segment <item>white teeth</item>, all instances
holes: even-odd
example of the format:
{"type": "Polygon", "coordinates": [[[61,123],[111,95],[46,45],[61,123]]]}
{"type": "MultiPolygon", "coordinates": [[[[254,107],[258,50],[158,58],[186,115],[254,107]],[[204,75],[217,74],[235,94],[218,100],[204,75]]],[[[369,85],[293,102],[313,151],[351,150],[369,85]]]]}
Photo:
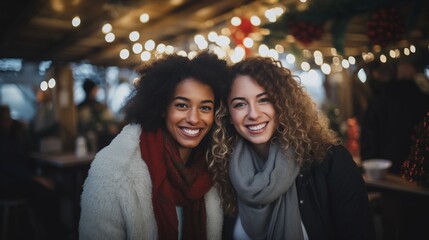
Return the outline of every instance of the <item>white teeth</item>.
{"type": "Polygon", "coordinates": [[[261,130],[263,128],[268,124],[266,123],[261,123],[261,124],[249,126],[248,127],[250,130],[255,131],[261,130]]]}
{"type": "Polygon", "coordinates": [[[186,133],[190,135],[197,135],[200,131],[200,129],[195,129],[183,128],[182,130],[186,133]]]}

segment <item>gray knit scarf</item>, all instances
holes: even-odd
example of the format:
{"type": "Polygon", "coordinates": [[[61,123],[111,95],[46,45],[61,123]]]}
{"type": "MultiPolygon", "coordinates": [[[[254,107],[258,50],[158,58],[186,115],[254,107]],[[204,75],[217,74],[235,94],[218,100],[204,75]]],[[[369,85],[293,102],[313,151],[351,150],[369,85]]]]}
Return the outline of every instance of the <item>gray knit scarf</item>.
{"type": "Polygon", "coordinates": [[[264,160],[255,153],[248,143],[241,139],[237,143],[230,158],[229,173],[232,184],[237,193],[239,216],[246,234],[252,239],[271,239],[294,240],[302,240],[303,236],[295,180],[299,172],[300,168],[293,158],[285,156],[278,144],[271,143],[268,159],[264,160]]]}

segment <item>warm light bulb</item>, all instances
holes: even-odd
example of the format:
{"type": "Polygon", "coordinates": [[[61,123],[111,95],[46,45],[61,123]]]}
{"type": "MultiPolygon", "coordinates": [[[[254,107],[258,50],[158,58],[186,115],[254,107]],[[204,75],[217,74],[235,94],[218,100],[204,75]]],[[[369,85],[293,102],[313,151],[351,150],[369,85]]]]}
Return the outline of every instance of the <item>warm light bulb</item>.
{"type": "Polygon", "coordinates": [[[119,52],[121,53],[119,54],[121,59],[125,60],[126,59],[129,57],[129,51],[127,49],[123,49],[119,52]]]}
{"type": "Polygon", "coordinates": [[[72,20],[72,24],[74,27],[78,27],[81,23],[81,20],[79,16],[75,16],[72,20]]]}
{"type": "Polygon", "coordinates": [[[216,42],[217,38],[218,38],[218,34],[216,32],[212,31],[208,34],[208,40],[212,42],[216,42]]]}
{"type": "Polygon", "coordinates": [[[177,54],[180,56],[187,57],[187,53],[183,50],[180,50],[177,54]]]}
{"type": "Polygon", "coordinates": [[[261,19],[257,16],[252,16],[250,19],[252,25],[257,26],[259,26],[261,23],[261,19]]]}
{"type": "Polygon", "coordinates": [[[46,91],[48,88],[48,83],[46,81],[42,81],[40,85],[40,89],[43,91],[46,91]]]}
{"type": "Polygon", "coordinates": [[[321,68],[322,72],[326,75],[329,75],[331,72],[331,68],[329,64],[325,63],[323,64],[322,64],[321,68]]]}
{"type": "Polygon", "coordinates": [[[112,31],[112,25],[108,23],[107,23],[103,25],[102,30],[103,33],[106,34],[112,31]]]}
{"type": "Polygon", "coordinates": [[[409,54],[410,56],[410,50],[408,48],[404,48],[404,55],[408,56],[409,54]]]}
{"type": "Polygon", "coordinates": [[[346,69],[350,67],[350,64],[348,60],[347,59],[343,59],[342,62],[343,69],[344,67],[346,69]]]}
{"type": "Polygon", "coordinates": [[[137,41],[140,37],[140,36],[139,32],[135,31],[131,32],[129,35],[129,39],[134,42],[137,41]]]}
{"type": "Polygon", "coordinates": [[[171,54],[174,53],[174,47],[170,45],[168,45],[165,49],[165,53],[167,54],[171,54]]]}
{"type": "Polygon", "coordinates": [[[287,54],[286,57],[286,61],[290,64],[291,64],[295,63],[296,59],[294,55],[290,54],[287,54]]]}
{"type": "Polygon", "coordinates": [[[149,39],[150,40],[147,40],[144,46],[145,50],[150,51],[152,51],[154,49],[156,44],[155,43],[153,40],[149,39]]]}
{"type": "Polygon", "coordinates": [[[258,49],[258,52],[260,56],[264,57],[268,56],[269,49],[267,45],[263,44],[261,44],[258,49]]]}
{"type": "Polygon", "coordinates": [[[56,84],[56,82],[54,78],[51,78],[48,82],[48,87],[50,88],[54,88],[56,84]]]}
{"type": "Polygon", "coordinates": [[[149,14],[145,13],[143,13],[141,14],[139,19],[141,23],[147,23],[149,20],[150,19],[149,14]]]}
{"type": "Polygon", "coordinates": [[[142,52],[141,56],[141,60],[143,61],[147,61],[150,60],[151,56],[151,53],[147,51],[143,51],[145,52],[142,52]]]}
{"type": "Polygon", "coordinates": [[[166,48],[165,44],[162,43],[160,44],[156,47],[157,52],[160,53],[164,53],[166,48]]]}
{"type": "Polygon", "coordinates": [[[307,72],[308,71],[310,70],[310,64],[307,62],[302,62],[301,64],[301,68],[302,70],[307,72]]]}
{"type": "Polygon", "coordinates": [[[138,43],[134,43],[136,44],[133,44],[132,49],[135,54],[138,54],[142,52],[143,48],[142,44],[138,43]]]}
{"type": "Polygon", "coordinates": [[[251,48],[254,44],[254,42],[251,38],[247,37],[245,39],[244,37],[243,44],[246,48],[251,48]]]}
{"type": "Polygon", "coordinates": [[[234,26],[239,26],[241,23],[241,19],[240,18],[235,16],[235,18],[234,16],[231,20],[231,24],[234,26]]]}
{"type": "Polygon", "coordinates": [[[115,35],[111,32],[105,35],[105,41],[109,43],[113,42],[115,39],[115,35]]]}
{"type": "Polygon", "coordinates": [[[222,47],[225,47],[229,45],[230,44],[230,40],[227,36],[221,35],[221,37],[220,35],[216,41],[216,44],[222,47]]]}

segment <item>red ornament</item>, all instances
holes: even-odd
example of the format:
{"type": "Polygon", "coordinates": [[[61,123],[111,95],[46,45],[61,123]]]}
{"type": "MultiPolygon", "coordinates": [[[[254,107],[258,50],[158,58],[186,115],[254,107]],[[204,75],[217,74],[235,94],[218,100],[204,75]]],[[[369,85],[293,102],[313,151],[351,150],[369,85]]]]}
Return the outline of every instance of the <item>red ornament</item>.
{"type": "Polygon", "coordinates": [[[243,45],[243,40],[247,37],[254,31],[254,27],[249,19],[244,17],[242,17],[240,18],[241,22],[239,26],[231,26],[230,31],[231,29],[231,36],[234,42],[238,45],[243,45]]]}
{"type": "Polygon", "coordinates": [[[403,34],[405,30],[403,23],[403,18],[394,6],[389,8],[382,8],[372,13],[371,18],[368,22],[367,25],[368,32],[367,32],[371,42],[375,45],[379,45],[383,47],[387,46],[389,43],[401,40],[403,34]]]}
{"type": "Polygon", "coordinates": [[[359,142],[360,132],[360,128],[357,119],[355,117],[347,119],[347,137],[345,145],[353,157],[359,156],[360,146],[359,142]]]}
{"type": "Polygon", "coordinates": [[[320,39],[324,32],[323,26],[323,22],[319,24],[305,21],[296,21],[298,22],[293,22],[289,25],[290,31],[290,32],[294,37],[295,39],[304,45],[308,45],[314,41],[320,39]]]}

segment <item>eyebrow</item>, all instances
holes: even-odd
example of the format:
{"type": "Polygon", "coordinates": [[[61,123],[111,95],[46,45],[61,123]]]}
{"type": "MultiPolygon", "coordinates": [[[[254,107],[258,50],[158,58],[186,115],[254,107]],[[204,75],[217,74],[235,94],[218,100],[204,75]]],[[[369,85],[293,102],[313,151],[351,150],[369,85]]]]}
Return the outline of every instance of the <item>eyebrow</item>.
{"type": "MultiPolygon", "coordinates": [[[[180,96],[176,96],[178,97],[175,97],[171,100],[173,101],[178,99],[181,100],[188,102],[192,101],[188,98],[180,96]]],[[[208,103],[212,103],[214,106],[214,101],[212,100],[204,100],[200,102],[204,104],[208,103]]]]}
{"type": "MultiPolygon", "coordinates": [[[[245,98],[241,97],[236,97],[232,99],[231,99],[230,103],[231,103],[236,100],[245,100],[245,98]]],[[[257,99],[258,98],[264,95],[267,95],[267,92],[263,92],[261,93],[256,95],[257,99]]]]}

